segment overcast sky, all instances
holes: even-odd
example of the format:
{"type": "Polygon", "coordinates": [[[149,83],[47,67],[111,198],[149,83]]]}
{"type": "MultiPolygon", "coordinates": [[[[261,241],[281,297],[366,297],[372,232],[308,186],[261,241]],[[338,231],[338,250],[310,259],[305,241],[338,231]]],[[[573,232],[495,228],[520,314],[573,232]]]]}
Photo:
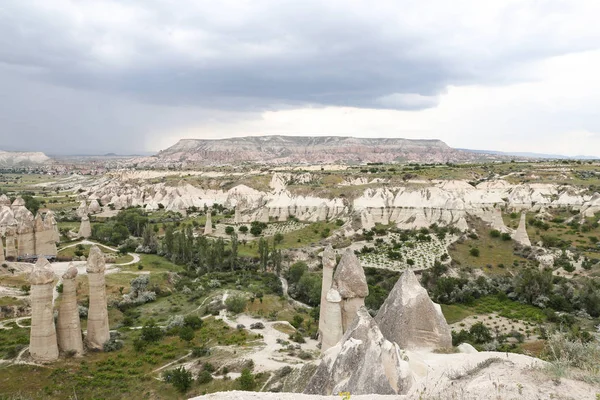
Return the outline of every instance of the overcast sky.
{"type": "Polygon", "coordinates": [[[372,137],[439,138],[454,147],[579,155],[600,155],[600,0],[374,0],[366,1],[342,0],[263,1],[133,0],[124,1],[4,0],[0,1],[0,150],[38,150],[53,154],[92,154],[155,151],[168,147],[181,138],[216,138],[262,134],[317,135],[344,135],[372,137]]]}

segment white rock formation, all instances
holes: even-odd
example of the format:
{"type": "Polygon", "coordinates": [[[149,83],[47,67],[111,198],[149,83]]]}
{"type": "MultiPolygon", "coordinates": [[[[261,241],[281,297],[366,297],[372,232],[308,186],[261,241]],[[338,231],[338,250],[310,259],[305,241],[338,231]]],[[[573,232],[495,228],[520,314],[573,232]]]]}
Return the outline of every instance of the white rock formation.
{"type": "Polygon", "coordinates": [[[105,342],[110,339],[107,306],[105,276],[105,261],[104,256],[100,249],[94,245],[90,250],[86,268],[89,281],[89,304],[86,343],[91,348],[102,350],[105,342]]]}
{"type": "Polygon", "coordinates": [[[92,232],[91,230],[91,226],[88,215],[84,215],[81,220],[80,228],[78,233],[78,237],[87,238],[91,237],[92,232]]]}
{"type": "Polygon", "coordinates": [[[373,216],[367,211],[369,210],[363,210],[361,213],[361,226],[363,230],[368,231],[374,228],[375,224],[373,220],[373,216]]]}
{"type": "Polygon", "coordinates": [[[18,256],[34,255],[36,254],[35,247],[35,243],[34,220],[32,215],[30,219],[22,219],[19,224],[17,228],[18,240],[18,256]]]}
{"type": "Polygon", "coordinates": [[[513,240],[520,244],[524,246],[532,246],[526,229],[526,213],[522,211],[519,224],[517,229],[512,236],[513,240]]]}
{"type": "Polygon", "coordinates": [[[16,244],[15,246],[16,236],[16,227],[13,225],[11,225],[6,228],[6,244],[5,255],[7,259],[11,258],[12,259],[16,259],[17,255],[16,244]]]}
{"type": "Polygon", "coordinates": [[[52,361],[58,359],[58,351],[56,331],[54,322],[53,307],[53,291],[55,276],[50,263],[44,258],[39,258],[30,275],[29,280],[31,284],[31,306],[32,312],[30,334],[30,341],[29,352],[32,358],[37,361],[44,362],[52,361]]]}
{"type": "Polygon", "coordinates": [[[440,348],[448,348],[452,346],[451,331],[442,313],[440,306],[432,302],[428,295],[426,290],[422,287],[414,274],[411,270],[407,270],[402,275],[381,307],[375,319],[386,339],[396,343],[403,349],[440,348]]]}
{"type": "Polygon", "coordinates": [[[339,292],[342,299],[341,303],[342,317],[342,327],[345,333],[354,318],[359,308],[364,305],[364,299],[369,295],[368,287],[363,269],[360,264],[360,262],[352,250],[349,247],[344,253],[335,271],[332,288],[339,292]]]}
{"type": "Polygon", "coordinates": [[[210,235],[213,233],[212,220],[212,214],[210,209],[208,209],[206,213],[206,220],[204,230],[204,235],[210,235]]]}
{"type": "Polygon", "coordinates": [[[237,205],[236,204],[234,218],[234,222],[235,224],[239,224],[242,223],[241,216],[241,214],[240,207],[237,205]]]}
{"type": "Polygon", "coordinates": [[[45,229],[48,230],[52,231],[53,238],[54,242],[55,247],[56,243],[60,242],[60,234],[56,220],[54,214],[51,210],[48,210],[45,215],[44,220],[45,229]]]}
{"type": "Polygon", "coordinates": [[[90,203],[88,209],[91,214],[96,214],[101,212],[102,210],[102,208],[99,203],[97,199],[94,199],[90,201],[90,203]]]}
{"type": "Polygon", "coordinates": [[[342,299],[339,293],[336,289],[331,288],[326,292],[325,300],[322,304],[320,312],[320,317],[319,322],[320,330],[321,352],[324,352],[337,344],[343,336],[342,313],[342,299]]]}
{"type": "Polygon", "coordinates": [[[309,394],[336,395],[341,392],[348,392],[353,395],[370,394],[403,394],[407,392],[412,382],[408,361],[403,360],[402,352],[398,345],[385,339],[377,325],[364,306],[357,310],[357,316],[349,327],[340,342],[325,352],[320,365],[303,392],[309,394]]]}
{"type": "MultiPolygon", "coordinates": [[[[333,278],[333,273],[336,263],[336,257],[335,252],[329,244],[323,251],[322,260],[323,267],[322,284],[320,307],[319,326],[319,337],[322,341],[324,337],[324,332],[330,324],[325,322],[324,314],[327,308],[326,304],[327,302],[327,295],[332,286],[333,278]]],[[[320,350],[324,351],[323,346],[320,350]]]]}
{"type": "Polygon", "coordinates": [[[80,204],[76,211],[76,215],[81,218],[88,215],[90,212],[88,208],[87,202],[86,200],[82,200],[80,203],[80,204]]]}
{"type": "Polygon", "coordinates": [[[78,273],[78,269],[71,264],[67,270],[62,276],[63,291],[62,293],[57,322],[57,327],[58,343],[60,350],[64,352],[73,351],[77,355],[83,354],[83,344],[80,320],[76,296],[76,285],[75,281],[78,273]]]}
{"type": "Polygon", "coordinates": [[[35,219],[35,255],[52,256],[57,256],[56,239],[56,235],[53,229],[53,225],[47,225],[39,212],[35,219]]]}

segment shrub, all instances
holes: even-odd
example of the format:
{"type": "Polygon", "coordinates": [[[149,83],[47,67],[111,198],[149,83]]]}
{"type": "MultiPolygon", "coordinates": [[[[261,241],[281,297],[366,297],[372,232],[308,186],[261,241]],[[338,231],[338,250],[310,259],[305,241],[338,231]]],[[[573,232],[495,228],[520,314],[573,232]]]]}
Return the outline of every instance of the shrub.
{"type": "Polygon", "coordinates": [[[501,234],[501,239],[504,241],[510,241],[512,239],[510,234],[506,232],[505,232],[501,234]]]}
{"type": "Polygon", "coordinates": [[[238,382],[240,386],[240,389],[246,391],[250,391],[254,389],[256,385],[256,382],[254,376],[250,370],[251,369],[245,368],[242,371],[241,375],[238,379],[238,382]]]}
{"type": "Polygon", "coordinates": [[[226,234],[230,235],[234,233],[234,227],[232,226],[226,226],[225,231],[226,234]]]}
{"type": "Polygon", "coordinates": [[[150,320],[142,327],[140,339],[146,342],[156,342],[162,339],[163,333],[160,327],[156,325],[155,320],[150,320]]]}
{"type": "Polygon", "coordinates": [[[248,227],[244,225],[240,226],[238,230],[240,230],[238,231],[244,234],[248,232],[248,227]]]}
{"type": "Polygon", "coordinates": [[[213,379],[211,373],[205,370],[198,375],[198,376],[197,380],[198,384],[205,384],[211,382],[213,379]]]}
{"type": "Polygon", "coordinates": [[[123,346],[123,342],[114,338],[111,337],[110,339],[106,341],[103,345],[103,351],[106,352],[110,352],[120,350],[123,346]]]}
{"type": "Polygon", "coordinates": [[[490,231],[490,236],[494,238],[499,238],[501,236],[501,232],[498,230],[495,229],[490,231]]]}
{"type": "Polygon", "coordinates": [[[184,367],[180,366],[181,367],[171,370],[167,371],[162,375],[165,381],[172,384],[180,393],[185,393],[191,386],[193,381],[192,377],[192,373],[185,369],[184,367]]]}
{"type": "Polygon", "coordinates": [[[471,248],[469,252],[470,255],[474,257],[479,257],[480,255],[480,250],[477,248],[471,248]]]}
{"type": "Polygon", "coordinates": [[[229,311],[237,314],[242,312],[245,310],[247,301],[246,298],[240,295],[235,295],[227,298],[225,302],[226,308],[229,311]]]}
{"type": "Polygon", "coordinates": [[[184,326],[189,327],[195,330],[199,329],[202,327],[203,323],[202,319],[199,317],[195,315],[186,315],[184,319],[184,326]]]}
{"type": "Polygon", "coordinates": [[[210,349],[206,347],[202,346],[203,347],[194,347],[192,350],[192,356],[196,358],[202,357],[206,356],[210,354],[210,349]]]}
{"type": "Polygon", "coordinates": [[[184,340],[185,341],[190,342],[194,339],[195,335],[194,331],[191,327],[187,326],[186,326],[181,329],[180,330],[179,335],[180,339],[184,340]]]}

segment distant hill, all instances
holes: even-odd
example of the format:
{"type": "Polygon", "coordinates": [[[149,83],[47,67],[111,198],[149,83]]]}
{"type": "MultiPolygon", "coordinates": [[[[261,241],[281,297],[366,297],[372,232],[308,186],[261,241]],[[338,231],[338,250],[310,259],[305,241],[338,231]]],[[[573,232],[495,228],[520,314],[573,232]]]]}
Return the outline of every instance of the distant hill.
{"type": "Polygon", "coordinates": [[[41,152],[8,152],[0,150],[0,167],[20,167],[40,165],[48,163],[52,159],[45,154],[41,152]]]}
{"type": "Polygon", "coordinates": [[[182,139],[174,145],[158,153],[156,157],[161,161],[183,161],[200,164],[230,164],[248,162],[279,163],[344,163],[389,162],[397,161],[426,163],[433,162],[464,162],[469,161],[502,159],[502,157],[453,149],[441,140],[418,140],[395,138],[364,138],[329,136],[252,136],[214,140],[198,139],[182,139]]]}
{"type": "Polygon", "coordinates": [[[505,152],[489,150],[457,149],[459,150],[471,152],[481,154],[494,154],[509,157],[530,158],[553,159],[572,159],[591,160],[595,160],[600,159],[600,157],[594,156],[585,156],[581,155],[575,156],[569,156],[553,154],[549,154],[528,152],[505,152]]]}

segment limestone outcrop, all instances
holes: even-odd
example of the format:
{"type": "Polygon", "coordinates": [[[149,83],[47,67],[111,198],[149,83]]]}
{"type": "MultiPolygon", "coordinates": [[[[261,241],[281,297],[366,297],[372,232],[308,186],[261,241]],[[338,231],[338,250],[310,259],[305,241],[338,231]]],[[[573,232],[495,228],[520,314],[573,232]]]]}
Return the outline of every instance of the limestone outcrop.
{"type": "Polygon", "coordinates": [[[31,219],[27,218],[22,219],[17,227],[18,241],[18,256],[27,256],[36,254],[35,249],[35,229],[33,216],[31,216],[31,219]]]}
{"type": "Polygon", "coordinates": [[[102,210],[102,208],[99,203],[97,199],[94,199],[90,201],[88,208],[88,209],[91,214],[95,214],[101,212],[102,210]]]}
{"type": "Polygon", "coordinates": [[[58,359],[58,351],[56,331],[53,313],[53,291],[55,276],[49,262],[44,258],[39,258],[32,271],[29,278],[31,285],[31,321],[29,353],[34,360],[42,362],[48,362],[58,359]]]}
{"type": "Polygon", "coordinates": [[[336,263],[336,259],[335,252],[329,244],[323,251],[322,260],[323,268],[322,285],[320,305],[319,328],[319,338],[321,339],[322,347],[322,351],[324,351],[323,346],[324,330],[331,326],[330,322],[326,323],[324,318],[327,307],[327,295],[332,285],[333,279],[333,273],[336,263]]]}
{"type": "Polygon", "coordinates": [[[212,216],[210,208],[206,213],[206,220],[204,230],[204,235],[210,235],[213,233],[212,220],[212,216]]]}
{"type": "Polygon", "coordinates": [[[78,273],[77,268],[71,264],[67,270],[62,276],[63,291],[57,321],[57,327],[58,345],[61,351],[66,352],[73,352],[77,355],[83,354],[83,344],[79,314],[76,296],[76,285],[75,281],[78,273]]]}
{"type": "Polygon", "coordinates": [[[91,226],[88,215],[84,215],[81,220],[80,228],[78,233],[78,237],[87,238],[91,237],[92,232],[91,231],[91,226]]]}
{"type": "Polygon", "coordinates": [[[100,249],[94,245],[90,250],[86,268],[89,282],[89,303],[88,318],[86,342],[88,347],[101,350],[105,342],[110,339],[107,306],[105,276],[105,261],[104,256],[100,249]]]}
{"type": "Polygon", "coordinates": [[[347,249],[344,253],[335,271],[332,287],[338,291],[341,297],[342,323],[343,331],[345,332],[354,319],[359,308],[364,305],[364,299],[368,296],[369,292],[364,271],[357,257],[351,249],[347,249]]]}
{"type": "Polygon", "coordinates": [[[382,333],[387,340],[397,343],[402,349],[447,348],[452,346],[451,331],[442,313],[440,306],[432,301],[411,270],[407,270],[402,275],[381,307],[375,319],[382,333]]]}
{"type": "Polygon", "coordinates": [[[515,242],[519,243],[524,246],[532,246],[526,229],[526,213],[522,212],[521,215],[519,224],[517,229],[514,233],[512,237],[515,242]]]}
{"type": "Polygon", "coordinates": [[[386,340],[375,322],[371,317],[365,307],[360,307],[357,311],[357,316],[351,324],[341,340],[333,347],[326,351],[317,370],[309,382],[304,392],[307,394],[336,395],[340,392],[348,392],[353,395],[370,394],[403,394],[407,392],[412,382],[410,369],[408,362],[403,359],[403,353],[397,344],[386,340]]]}

